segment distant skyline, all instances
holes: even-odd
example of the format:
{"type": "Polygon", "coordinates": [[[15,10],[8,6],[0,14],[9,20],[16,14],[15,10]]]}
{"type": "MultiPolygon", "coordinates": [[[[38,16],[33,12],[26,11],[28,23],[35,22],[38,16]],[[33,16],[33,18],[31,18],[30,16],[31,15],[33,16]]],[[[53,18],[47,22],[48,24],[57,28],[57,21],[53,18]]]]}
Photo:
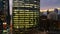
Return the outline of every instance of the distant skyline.
{"type": "Polygon", "coordinates": [[[40,9],[44,9],[55,8],[59,8],[60,6],[60,0],[40,0],[40,9]]]}

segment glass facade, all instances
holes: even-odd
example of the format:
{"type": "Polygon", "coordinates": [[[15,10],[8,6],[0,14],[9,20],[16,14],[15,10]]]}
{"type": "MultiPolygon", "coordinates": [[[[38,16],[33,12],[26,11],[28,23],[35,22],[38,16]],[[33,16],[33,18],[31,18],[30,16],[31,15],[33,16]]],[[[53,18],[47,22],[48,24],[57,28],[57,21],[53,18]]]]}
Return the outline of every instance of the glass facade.
{"type": "Polygon", "coordinates": [[[0,24],[1,26],[0,26],[0,29],[2,31],[1,34],[2,34],[2,32],[5,33],[3,32],[5,30],[7,31],[7,28],[10,22],[10,14],[9,14],[9,0],[0,0],[0,24]],[[2,21],[2,22],[1,22],[2,21]],[[2,23],[2,24],[1,24],[2,23]]]}
{"type": "Polygon", "coordinates": [[[3,21],[7,22],[7,20],[9,20],[9,17],[10,17],[10,12],[9,12],[9,0],[0,0],[0,16],[1,16],[1,18],[3,21]],[[7,17],[8,17],[8,18],[7,17]],[[7,19],[6,19],[7,18],[7,19]]]}
{"type": "Polygon", "coordinates": [[[5,17],[4,22],[6,22],[8,26],[9,24],[10,26],[10,17],[9,6],[9,0],[2,0],[3,2],[3,7],[2,11],[4,11],[4,15],[5,17]]]}
{"type": "MultiPolygon", "coordinates": [[[[31,28],[36,27],[39,22],[39,18],[40,8],[40,0],[13,0],[13,10],[12,14],[13,14],[12,18],[13,26],[13,30],[21,29],[27,29],[31,28]]],[[[19,31],[20,30],[18,30],[18,31],[19,31]]],[[[16,34],[16,33],[15,32],[15,34],[16,34]]]]}

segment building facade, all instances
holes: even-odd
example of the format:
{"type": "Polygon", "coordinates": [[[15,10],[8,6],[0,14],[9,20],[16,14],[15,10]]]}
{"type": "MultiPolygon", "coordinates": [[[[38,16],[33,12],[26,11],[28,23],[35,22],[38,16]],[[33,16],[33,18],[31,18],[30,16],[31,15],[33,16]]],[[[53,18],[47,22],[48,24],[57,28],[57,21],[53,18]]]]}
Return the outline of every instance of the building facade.
{"type": "Polygon", "coordinates": [[[39,22],[39,18],[40,8],[40,0],[13,0],[13,9],[12,16],[13,14],[12,18],[13,26],[13,31],[14,31],[16,32],[13,34],[16,34],[17,32],[15,31],[19,31],[18,32],[18,34],[22,32],[20,31],[25,31],[29,29],[30,28],[36,27],[39,22]]]}
{"type": "Polygon", "coordinates": [[[9,0],[0,0],[0,19],[2,20],[2,24],[0,24],[2,27],[4,33],[4,30],[8,29],[7,28],[7,24],[8,26],[10,22],[10,18],[9,7],[9,0]],[[6,24],[6,28],[5,26],[6,24]]]}

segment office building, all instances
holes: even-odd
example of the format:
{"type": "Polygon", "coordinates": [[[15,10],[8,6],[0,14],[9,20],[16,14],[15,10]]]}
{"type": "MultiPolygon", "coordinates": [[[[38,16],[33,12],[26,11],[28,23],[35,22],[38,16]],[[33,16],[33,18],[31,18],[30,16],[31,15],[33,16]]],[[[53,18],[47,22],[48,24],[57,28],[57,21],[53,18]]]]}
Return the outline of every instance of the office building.
{"type": "Polygon", "coordinates": [[[6,31],[8,24],[9,26],[10,21],[10,17],[9,10],[9,0],[0,0],[0,19],[2,20],[2,24],[0,24],[2,26],[2,30],[1,31],[3,30],[3,33],[5,29],[6,31]],[[6,28],[5,26],[6,24],[6,28]]]}
{"type": "Polygon", "coordinates": [[[14,34],[19,34],[23,33],[23,30],[25,32],[26,31],[31,28],[32,28],[36,27],[39,22],[39,18],[40,8],[40,0],[13,0],[13,6],[12,19],[13,27],[13,31],[15,31],[14,34]]]}

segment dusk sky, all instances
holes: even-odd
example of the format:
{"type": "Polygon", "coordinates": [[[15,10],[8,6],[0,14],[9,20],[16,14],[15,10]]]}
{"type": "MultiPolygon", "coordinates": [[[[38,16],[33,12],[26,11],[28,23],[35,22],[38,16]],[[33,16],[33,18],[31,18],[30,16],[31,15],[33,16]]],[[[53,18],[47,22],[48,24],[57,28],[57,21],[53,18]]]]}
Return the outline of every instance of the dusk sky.
{"type": "Polygon", "coordinates": [[[47,9],[52,8],[56,8],[60,7],[60,0],[40,0],[40,9],[47,9]]]}
{"type": "MultiPolygon", "coordinates": [[[[40,0],[40,9],[44,9],[55,8],[59,8],[60,6],[60,0],[40,0]]],[[[8,0],[10,1],[10,14],[12,14],[12,0],[8,0]]]]}

